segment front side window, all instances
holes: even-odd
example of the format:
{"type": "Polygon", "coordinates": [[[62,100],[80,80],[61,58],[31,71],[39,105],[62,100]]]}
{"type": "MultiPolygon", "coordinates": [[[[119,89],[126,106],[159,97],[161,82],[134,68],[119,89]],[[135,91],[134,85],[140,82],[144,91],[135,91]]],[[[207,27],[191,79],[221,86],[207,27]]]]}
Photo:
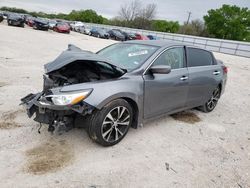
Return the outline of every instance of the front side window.
{"type": "Polygon", "coordinates": [[[172,48],[167,50],[160,55],[156,60],[154,63],[154,65],[167,65],[171,67],[171,69],[176,69],[185,67],[184,66],[184,52],[183,47],[175,47],[177,48],[172,48]]]}
{"type": "Polygon", "coordinates": [[[187,53],[188,65],[189,67],[204,66],[212,65],[213,63],[213,58],[210,52],[205,50],[193,48],[187,48],[187,53]]]}

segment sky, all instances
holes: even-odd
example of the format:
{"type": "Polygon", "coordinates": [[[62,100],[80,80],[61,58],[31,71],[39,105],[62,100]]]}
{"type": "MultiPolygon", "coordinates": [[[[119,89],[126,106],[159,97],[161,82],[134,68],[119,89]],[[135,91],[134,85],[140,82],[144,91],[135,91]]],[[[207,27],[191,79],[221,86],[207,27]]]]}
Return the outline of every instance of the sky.
{"type": "MultiPolygon", "coordinates": [[[[31,11],[41,11],[49,13],[57,13],[61,12],[64,13],[68,13],[72,10],[87,9],[93,9],[99,14],[103,16],[108,18],[112,18],[118,15],[118,11],[123,4],[131,2],[131,0],[0,0],[0,6],[6,6],[22,8],[31,11]]],[[[189,10],[191,13],[191,20],[196,19],[202,19],[209,9],[215,9],[220,7],[224,4],[236,5],[242,7],[248,7],[250,10],[250,0],[142,0],[143,4],[153,3],[157,5],[157,9],[156,18],[169,20],[178,21],[182,23],[187,20],[189,10]]]]}

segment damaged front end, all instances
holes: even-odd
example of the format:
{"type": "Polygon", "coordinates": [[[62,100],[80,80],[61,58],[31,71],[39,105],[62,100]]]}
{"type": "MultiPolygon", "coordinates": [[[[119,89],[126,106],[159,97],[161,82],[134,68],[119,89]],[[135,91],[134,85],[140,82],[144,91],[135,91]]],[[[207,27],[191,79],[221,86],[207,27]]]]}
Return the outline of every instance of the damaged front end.
{"type": "MultiPolygon", "coordinates": [[[[84,101],[92,92],[91,82],[95,82],[117,78],[123,75],[125,71],[107,62],[109,61],[96,54],[82,50],[70,44],[68,50],[64,51],[59,57],[52,62],[45,65],[45,75],[43,76],[44,82],[43,87],[43,91],[36,94],[30,94],[21,99],[22,104],[26,106],[28,117],[31,118],[34,114],[35,116],[34,120],[39,123],[49,125],[48,131],[53,132],[56,127],[62,128],[66,131],[76,126],[77,122],[81,122],[85,116],[92,114],[95,107],[89,104],[84,101]],[[66,91],[62,88],[75,84],[82,84],[85,83],[84,89],[76,85],[75,89],[66,91]],[[89,81],[90,84],[86,85],[89,81]]],[[[81,126],[85,126],[83,121],[81,126]]]]}

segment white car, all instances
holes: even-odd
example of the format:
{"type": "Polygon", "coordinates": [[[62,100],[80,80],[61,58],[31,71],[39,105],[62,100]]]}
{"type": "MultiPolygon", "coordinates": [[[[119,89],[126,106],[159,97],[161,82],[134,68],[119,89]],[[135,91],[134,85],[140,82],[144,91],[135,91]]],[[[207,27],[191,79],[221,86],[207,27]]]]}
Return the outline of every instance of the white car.
{"type": "Polygon", "coordinates": [[[79,32],[80,27],[83,27],[85,25],[81,22],[77,22],[79,21],[76,22],[71,25],[73,31],[75,31],[79,32]]]}
{"type": "Polygon", "coordinates": [[[52,29],[56,26],[57,22],[58,21],[50,20],[49,23],[49,29],[52,29]]]}
{"type": "Polygon", "coordinates": [[[90,32],[91,28],[87,26],[85,26],[84,30],[84,34],[89,35],[90,35],[90,32]]]}

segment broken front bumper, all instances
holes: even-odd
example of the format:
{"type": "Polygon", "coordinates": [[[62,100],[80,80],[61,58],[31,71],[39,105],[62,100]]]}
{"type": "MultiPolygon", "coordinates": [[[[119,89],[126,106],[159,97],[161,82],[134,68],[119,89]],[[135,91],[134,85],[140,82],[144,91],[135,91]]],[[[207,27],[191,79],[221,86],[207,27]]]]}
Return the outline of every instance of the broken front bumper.
{"type": "Polygon", "coordinates": [[[78,114],[82,116],[84,116],[88,114],[91,114],[94,108],[94,107],[82,101],[79,104],[67,106],[62,106],[54,105],[51,101],[47,101],[44,96],[44,92],[40,92],[42,93],[32,94],[32,93],[21,99],[23,105],[25,105],[29,119],[30,118],[35,114],[35,116],[34,120],[40,123],[48,124],[50,125],[57,121],[69,122],[72,123],[72,122],[78,114]]]}

